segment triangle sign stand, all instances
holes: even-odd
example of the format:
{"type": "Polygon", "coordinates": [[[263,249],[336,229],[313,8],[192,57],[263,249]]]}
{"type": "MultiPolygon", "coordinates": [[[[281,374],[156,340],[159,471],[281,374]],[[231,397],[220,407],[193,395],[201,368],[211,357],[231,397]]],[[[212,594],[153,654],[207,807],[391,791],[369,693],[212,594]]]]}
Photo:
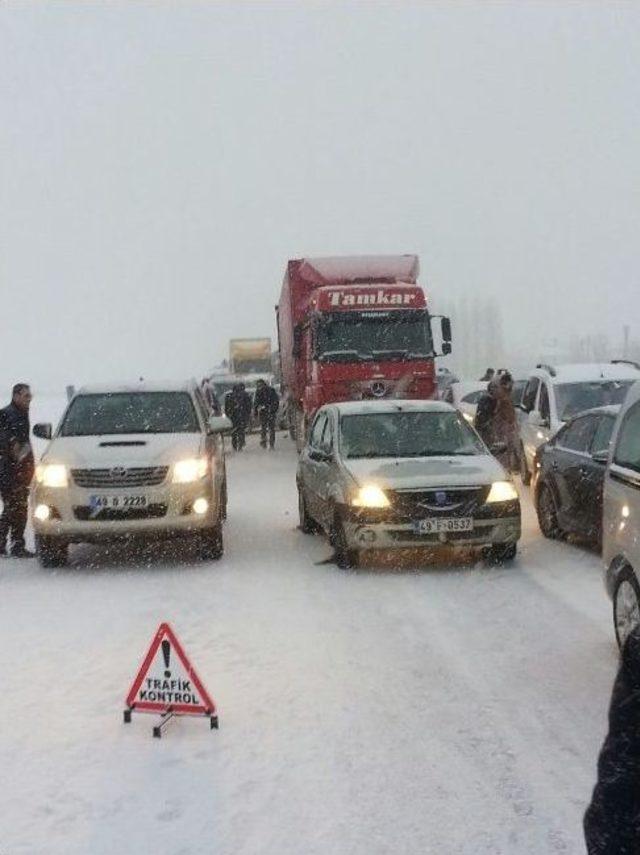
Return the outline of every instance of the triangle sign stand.
{"type": "Polygon", "coordinates": [[[209,717],[211,729],[218,729],[218,718],[216,706],[186,655],[174,632],[168,623],[164,622],[159,626],[126,698],[126,708],[123,715],[125,723],[130,723],[132,713],[161,713],[161,721],[152,731],[154,737],[161,738],[162,729],[173,716],[196,715],[209,717]]]}

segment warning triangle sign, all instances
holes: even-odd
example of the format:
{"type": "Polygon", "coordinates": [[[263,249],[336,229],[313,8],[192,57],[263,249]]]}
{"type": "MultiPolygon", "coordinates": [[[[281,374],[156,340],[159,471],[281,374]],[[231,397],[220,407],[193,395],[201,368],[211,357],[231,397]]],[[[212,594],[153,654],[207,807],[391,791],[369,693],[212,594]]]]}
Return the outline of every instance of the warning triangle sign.
{"type": "Polygon", "coordinates": [[[186,655],[174,632],[168,623],[162,623],[155,634],[145,658],[126,698],[126,703],[130,710],[142,712],[170,712],[174,714],[200,714],[216,716],[216,707],[186,655]]]}

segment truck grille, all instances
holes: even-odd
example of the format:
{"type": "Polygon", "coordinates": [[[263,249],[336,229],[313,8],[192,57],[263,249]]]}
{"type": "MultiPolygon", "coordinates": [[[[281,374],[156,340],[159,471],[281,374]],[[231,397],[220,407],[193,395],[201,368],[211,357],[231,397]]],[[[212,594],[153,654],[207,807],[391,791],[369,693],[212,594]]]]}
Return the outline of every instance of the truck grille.
{"type": "Polygon", "coordinates": [[[92,508],[88,506],[78,506],[74,507],[74,514],[76,519],[80,521],[127,521],[160,518],[164,517],[167,512],[167,504],[151,504],[145,508],[125,508],[121,509],[103,508],[96,514],[92,508]]]}
{"type": "Polygon", "coordinates": [[[144,467],[130,468],[118,467],[94,469],[72,469],[71,474],[76,485],[83,488],[122,488],[150,486],[157,486],[163,483],[168,473],[169,466],[158,466],[156,467],[144,467]]]}
{"type": "Polygon", "coordinates": [[[387,495],[395,512],[410,519],[441,516],[452,517],[461,517],[472,516],[485,503],[490,487],[480,487],[450,488],[445,487],[427,490],[413,491],[406,490],[398,491],[388,491],[387,495]]]}

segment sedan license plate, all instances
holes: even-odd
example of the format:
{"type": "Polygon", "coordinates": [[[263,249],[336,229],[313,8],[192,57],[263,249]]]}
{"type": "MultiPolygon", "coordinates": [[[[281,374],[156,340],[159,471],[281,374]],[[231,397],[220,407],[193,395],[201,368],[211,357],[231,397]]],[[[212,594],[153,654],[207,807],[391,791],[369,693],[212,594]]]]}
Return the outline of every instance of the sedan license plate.
{"type": "Polygon", "coordinates": [[[414,530],[421,534],[451,533],[469,531],[473,529],[473,518],[438,518],[434,519],[425,519],[414,522],[414,530]]]}
{"type": "Polygon", "coordinates": [[[90,505],[93,510],[98,511],[104,509],[116,509],[120,510],[134,508],[143,508],[147,507],[148,503],[147,497],[143,495],[131,496],[133,495],[90,495],[90,505]]]}

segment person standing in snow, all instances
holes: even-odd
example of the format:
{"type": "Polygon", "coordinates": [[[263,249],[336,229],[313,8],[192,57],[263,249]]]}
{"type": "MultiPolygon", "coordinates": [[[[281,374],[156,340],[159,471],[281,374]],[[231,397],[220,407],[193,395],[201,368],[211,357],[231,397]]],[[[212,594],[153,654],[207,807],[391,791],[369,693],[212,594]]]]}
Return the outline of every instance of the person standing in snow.
{"type": "Polygon", "coordinates": [[[203,378],[201,385],[202,392],[206,402],[213,415],[217,416],[221,415],[221,408],[212,383],[209,378],[203,378]]]}
{"type": "Polygon", "coordinates": [[[22,382],[13,386],[11,403],[0,412],[0,494],[3,505],[3,511],[0,520],[0,554],[6,554],[7,538],[11,540],[11,553],[13,557],[26,558],[33,557],[33,553],[26,549],[24,535],[27,521],[29,488],[34,472],[34,457],[30,441],[29,409],[32,397],[30,387],[22,382]]]}
{"type": "Polygon", "coordinates": [[[254,399],[254,415],[260,419],[261,437],[260,444],[265,449],[267,445],[267,433],[268,435],[270,449],[274,449],[275,441],[276,422],[279,406],[279,397],[275,389],[260,378],[257,382],[256,392],[254,399]]]}
{"type": "Polygon", "coordinates": [[[492,367],[488,367],[485,372],[485,374],[478,380],[481,382],[490,382],[494,379],[495,371],[492,367]]]}
{"type": "Polygon", "coordinates": [[[511,396],[513,385],[511,374],[506,370],[490,383],[487,392],[479,400],[474,421],[474,426],[482,438],[490,449],[497,444],[506,444],[506,450],[499,452],[496,456],[509,472],[515,467],[517,456],[517,418],[511,396]]]}
{"type": "Polygon", "coordinates": [[[232,427],[231,436],[233,449],[239,451],[244,447],[246,440],[246,432],[251,416],[251,399],[245,388],[244,383],[236,383],[233,388],[225,397],[225,413],[232,423],[232,427]]]}
{"type": "Polygon", "coordinates": [[[628,636],[622,650],[619,669],[612,692],[609,713],[609,730],[602,747],[598,762],[598,777],[589,806],[584,816],[584,830],[588,855],[637,855],[640,851],[640,631],[636,630],[628,636]]]}

